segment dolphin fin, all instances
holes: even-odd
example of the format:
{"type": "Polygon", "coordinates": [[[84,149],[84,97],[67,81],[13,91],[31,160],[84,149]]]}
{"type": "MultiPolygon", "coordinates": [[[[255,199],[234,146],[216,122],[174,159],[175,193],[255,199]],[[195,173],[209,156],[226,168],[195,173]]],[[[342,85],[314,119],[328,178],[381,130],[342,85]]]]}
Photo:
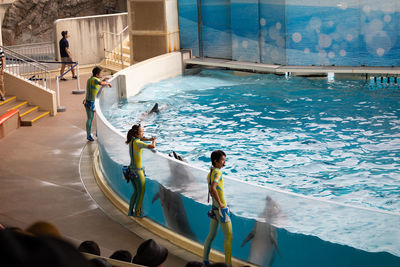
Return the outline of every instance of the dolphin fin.
{"type": "Polygon", "coordinates": [[[242,248],[248,241],[250,241],[253,237],[254,239],[255,234],[255,230],[253,229],[247,236],[243,241],[241,245],[242,248]]]}
{"type": "Polygon", "coordinates": [[[160,198],[160,194],[158,191],[154,196],[152,200],[152,204],[157,200],[160,198]]]}
{"type": "Polygon", "coordinates": [[[272,231],[271,234],[271,241],[278,253],[281,258],[282,256],[279,249],[276,238],[276,235],[272,234],[272,231]]]}
{"type": "Polygon", "coordinates": [[[149,112],[149,114],[153,113],[157,113],[157,115],[160,111],[158,105],[158,104],[157,102],[149,112]]]}

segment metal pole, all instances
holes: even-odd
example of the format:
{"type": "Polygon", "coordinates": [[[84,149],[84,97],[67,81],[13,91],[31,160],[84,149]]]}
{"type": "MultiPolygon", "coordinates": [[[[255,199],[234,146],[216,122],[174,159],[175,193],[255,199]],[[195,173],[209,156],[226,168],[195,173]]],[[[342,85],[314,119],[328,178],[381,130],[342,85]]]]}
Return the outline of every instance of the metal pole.
{"type": "Polygon", "coordinates": [[[77,90],[73,90],[72,93],[75,94],[83,94],[86,92],[83,90],[81,90],[80,85],[80,81],[79,68],[79,64],[78,62],[76,67],[77,71],[77,88],[78,88],[77,90]]]}
{"type": "Polygon", "coordinates": [[[56,80],[56,87],[57,103],[57,112],[65,112],[66,110],[66,108],[62,106],[60,106],[60,99],[59,82],[59,78],[57,75],[56,80]]]}
{"type": "Polygon", "coordinates": [[[120,46],[121,52],[120,50],[121,60],[121,68],[124,69],[123,56],[123,49],[122,38],[122,34],[119,35],[120,39],[120,46]]]}

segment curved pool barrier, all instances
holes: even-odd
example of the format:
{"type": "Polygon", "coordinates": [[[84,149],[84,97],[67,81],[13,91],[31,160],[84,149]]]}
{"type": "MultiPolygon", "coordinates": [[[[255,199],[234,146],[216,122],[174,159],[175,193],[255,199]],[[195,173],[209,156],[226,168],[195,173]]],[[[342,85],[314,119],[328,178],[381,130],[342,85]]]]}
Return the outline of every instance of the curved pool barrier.
{"type": "MultiPolygon", "coordinates": [[[[283,191],[267,187],[254,185],[224,176],[225,196],[233,213],[232,218],[233,236],[232,255],[240,260],[263,266],[400,266],[400,214],[379,210],[352,206],[283,191]],[[246,204],[251,198],[251,205],[246,204]]],[[[207,195],[207,185],[205,181],[208,171],[171,158],[154,150],[143,150],[143,164],[146,169],[146,190],[143,206],[147,218],[139,220],[147,228],[162,236],[168,232],[180,240],[176,244],[198,255],[202,256],[202,246],[208,234],[209,226],[207,195]],[[196,249],[189,249],[194,244],[198,244],[196,249]]],[[[133,191],[132,186],[122,179],[122,166],[130,163],[128,147],[124,142],[125,136],[109,123],[106,118],[112,115],[113,108],[121,99],[136,95],[144,85],[183,74],[182,56],[178,51],[141,62],[119,72],[110,80],[112,87],[102,89],[96,100],[98,144],[98,157],[97,172],[103,176],[101,183],[104,191],[110,192],[116,204],[123,212],[127,212],[127,204],[133,191]]],[[[223,236],[220,230],[212,245],[220,253],[211,260],[221,261],[223,257],[223,236]]],[[[245,265],[238,262],[234,265],[245,265]]]]}

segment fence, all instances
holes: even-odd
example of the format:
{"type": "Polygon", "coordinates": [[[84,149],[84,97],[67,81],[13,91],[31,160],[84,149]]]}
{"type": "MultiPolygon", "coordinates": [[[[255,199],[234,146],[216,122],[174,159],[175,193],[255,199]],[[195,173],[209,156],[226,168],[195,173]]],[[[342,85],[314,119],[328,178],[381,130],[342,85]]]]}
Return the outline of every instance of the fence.
{"type": "MultiPolygon", "coordinates": [[[[55,51],[55,47],[53,42],[45,42],[41,43],[35,43],[9,46],[5,47],[17,53],[21,54],[37,61],[53,61],[56,57],[55,51]]],[[[50,70],[52,65],[47,65],[47,66],[50,70]]]]}
{"type": "Polygon", "coordinates": [[[6,71],[14,75],[22,77],[38,85],[48,89],[51,88],[51,84],[50,75],[48,67],[44,64],[39,62],[34,59],[22,54],[15,51],[7,47],[2,47],[5,54],[6,62],[6,71]]]}
{"type": "Polygon", "coordinates": [[[130,64],[130,58],[126,59],[123,52],[124,46],[123,48],[123,43],[129,36],[128,26],[118,33],[108,32],[103,32],[104,50],[105,54],[104,56],[106,60],[111,60],[120,63],[122,68],[124,68],[124,65],[129,66],[130,64]]]}

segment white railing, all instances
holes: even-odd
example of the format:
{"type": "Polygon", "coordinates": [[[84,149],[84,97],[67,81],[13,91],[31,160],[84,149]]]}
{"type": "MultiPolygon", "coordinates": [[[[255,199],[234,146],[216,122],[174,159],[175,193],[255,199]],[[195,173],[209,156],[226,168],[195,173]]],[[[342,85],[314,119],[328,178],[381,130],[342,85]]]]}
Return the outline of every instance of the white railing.
{"type": "Polygon", "coordinates": [[[40,61],[46,61],[53,60],[56,58],[55,47],[54,42],[45,42],[41,43],[35,43],[18,45],[8,46],[6,48],[35,60],[40,61]]]}
{"type": "Polygon", "coordinates": [[[103,32],[103,36],[104,48],[105,55],[104,56],[106,60],[111,59],[115,60],[116,57],[121,64],[121,68],[123,69],[125,65],[128,66],[130,65],[130,61],[131,60],[127,61],[124,59],[123,50],[123,44],[124,40],[128,37],[128,26],[126,26],[123,30],[117,33],[109,32],[103,32]]]}
{"type": "Polygon", "coordinates": [[[14,51],[6,47],[0,46],[3,50],[5,54],[6,66],[5,70],[9,73],[18,76],[45,88],[50,90],[51,86],[51,82],[50,75],[48,68],[45,64],[39,62],[29,57],[14,51]]]}

